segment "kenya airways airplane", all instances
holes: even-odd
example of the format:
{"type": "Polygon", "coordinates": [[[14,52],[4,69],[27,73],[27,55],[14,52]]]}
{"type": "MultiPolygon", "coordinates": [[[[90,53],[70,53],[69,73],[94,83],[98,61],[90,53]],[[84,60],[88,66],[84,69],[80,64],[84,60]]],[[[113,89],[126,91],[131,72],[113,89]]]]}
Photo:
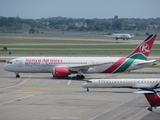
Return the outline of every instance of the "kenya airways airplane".
{"type": "Polygon", "coordinates": [[[131,54],[126,57],[22,57],[10,60],[4,67],[3,69],[7,71],[14,72],[16,75],[16,77],[20,77],[19,73],[52,73],[54,77],[59,78],[65,78],[69,75],[73,73],[77,73],[77,79],[84,79],[84,75],[82,74],[89,73],[115,73],[119,72],[135,70],[138,69],[154,65],[155,61],[156,60],[147,60],[147,58],[149,54],[157,34],[152,34],[137,47],[131,54]]]}

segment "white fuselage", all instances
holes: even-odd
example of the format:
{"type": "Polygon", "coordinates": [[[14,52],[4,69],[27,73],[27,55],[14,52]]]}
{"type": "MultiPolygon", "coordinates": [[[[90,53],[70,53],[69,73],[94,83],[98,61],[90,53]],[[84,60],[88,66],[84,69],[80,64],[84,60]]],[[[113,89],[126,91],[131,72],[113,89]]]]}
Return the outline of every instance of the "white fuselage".
{"type": "Polygon", "coordinates": [[[160,84],[160,79],[156,79],[157,78],[153,79],[92,79],[87,81],[86,83],[82,84],[82,87],[87,88],[138,88],[136,89],[141,88],[153,88],[155,86],[158,88],[160,87],[159,82],[160,84]],[[155,85],[157,85],[158,83],[158,86],[155,85]]]}
{"type": "Polygon", "coordinates": [[[153,106],[155,107],[149,107],[148,110],[152,112],[154,112],[160,114],[160,106],[156,107],[158,106],[153,106]]]}
{"type": "MultiPolygon", "coordinates": [[[[112,64],[121,58],[119,57],[19,57],[21,58],[17,58],[10,61],[4,66],[4,70],[17,73],[51,73],[53,72],[53,68],[59,66],[70,68],[73,67],[71,70],[74,71],[74,67],[77,67],[80,66],[83,73],[101,73],[103,72],[111,66],[114,65],[112,64]],[[82,69],[83,65],[92,65],[92,66],[88,68],[88,69],[83,68],[82,69]],[[99,64],[102,63],[106,63],[106,64],[95,66],[93,66],[95,64],[99,64]]],[[[142,68],[145,67],[154,65],[151,63],[139,65],[136,64],[140,62],[145,62],[145,60],[134,59],[132,63],[126,63],[129,64],[128,67],[123,66],[121,69],[122,73],[124,71],[129,71],[142,68]]],[[[122,65],[117,64],[117,67],[115,64],[116,69],[112,71],[107,72],[110,73],[114,73],[122,65]]],[[[130,59],[131,61],[131,58],[127,58],[125,61],[129,60],[130,59]]]]}
{"type": "Polygon", "coordinates": [[[127,40],[131,38],[131,35],[129,34],[112,34],[112,36],[116,38],[116,40],[121,39],[125,39],[123,40],[127,39],[127,40]]]}

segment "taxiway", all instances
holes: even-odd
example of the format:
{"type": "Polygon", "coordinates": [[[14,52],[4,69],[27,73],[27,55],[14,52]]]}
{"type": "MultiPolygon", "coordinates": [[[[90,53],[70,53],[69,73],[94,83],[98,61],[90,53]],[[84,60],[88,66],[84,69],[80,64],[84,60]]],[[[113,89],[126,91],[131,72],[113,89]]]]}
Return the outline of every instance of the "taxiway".
{"type": "Polygon", "coordinates": [[[87,80],[93,78],[144,78],[149,77],[160,78],[160,74],[152,73],[151,72],[159,70],[159,68],[148,68],[142,69],[134,73],[128,74],[124,73],[112,74],[97,74],[87,75],[85,80],[75,80],[71,78],[65,79],[54,79],[51,74],[39,74],[27,73],[21,74],[21,78],[15,78],[14,73],[7,72],[2,69],[5,63],[0,63],[0,99],[0,119],[3,120],[39,120],[151,120],[149,119],[158,120],[160,115],[149,112],[147,109],[149,105],[147,101],[142,94],[137,94],[133,93],[136,89],[90,89],[90,92],[87,92],[86,89],[82,88],[81,85],[83,83],[87,80]],[[148,73],[144,73],[142,74],[137,72],[150,72],[148,73]]]}

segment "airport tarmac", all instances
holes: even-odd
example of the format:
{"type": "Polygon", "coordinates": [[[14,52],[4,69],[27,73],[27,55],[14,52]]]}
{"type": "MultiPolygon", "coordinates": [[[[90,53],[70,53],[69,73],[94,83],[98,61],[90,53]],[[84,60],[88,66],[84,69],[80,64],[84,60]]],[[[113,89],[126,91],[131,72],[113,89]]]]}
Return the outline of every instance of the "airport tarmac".
{"type": "Polygon", "coordinates": [[[124,73],[112,74],[94,74],[86,75],[86,80],[75,80],[71,78],[67,79],[56,79],[52,77],[52,74],[45,73],[45,74],[35,73],[37,74],[29,73],[24,73],[20,74],[22,78],[15,78],[14,73],[4,71],[2,68],[5,63],[0,63],[0,99],[0,120],[152,120],[159,120],[160,115],[158,114],[152,113],[146,109],[150,106],[149,105],[143,94],[137,94],[133,93],[136,89],[92,89],[88,92],[80,86],[87,80],[93,78],[153,78],[160,78],[160,74],[152,73],[150,72],[155,71],[159,71],[159,68],[146,68],[142,69],[137,72],[129,74],[124,73]],[[149,74],[140,73],[150,71],[149,74]]]}

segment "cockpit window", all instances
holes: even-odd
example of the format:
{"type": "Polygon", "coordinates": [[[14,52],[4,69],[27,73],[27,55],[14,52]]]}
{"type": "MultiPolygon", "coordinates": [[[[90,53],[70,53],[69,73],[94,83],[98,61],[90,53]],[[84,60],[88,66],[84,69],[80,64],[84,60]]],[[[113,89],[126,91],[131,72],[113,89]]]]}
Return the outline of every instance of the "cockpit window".
{"type": "Polygon", "coordinates": [[[9,61],[8,63],[7,61],[7,64],[11,64],[13,63],[9,61]]]}
{"type": "Polygon", "coordinates": [[[92,83],[92,81],[87,81],[87,83],[92,83]]]}

